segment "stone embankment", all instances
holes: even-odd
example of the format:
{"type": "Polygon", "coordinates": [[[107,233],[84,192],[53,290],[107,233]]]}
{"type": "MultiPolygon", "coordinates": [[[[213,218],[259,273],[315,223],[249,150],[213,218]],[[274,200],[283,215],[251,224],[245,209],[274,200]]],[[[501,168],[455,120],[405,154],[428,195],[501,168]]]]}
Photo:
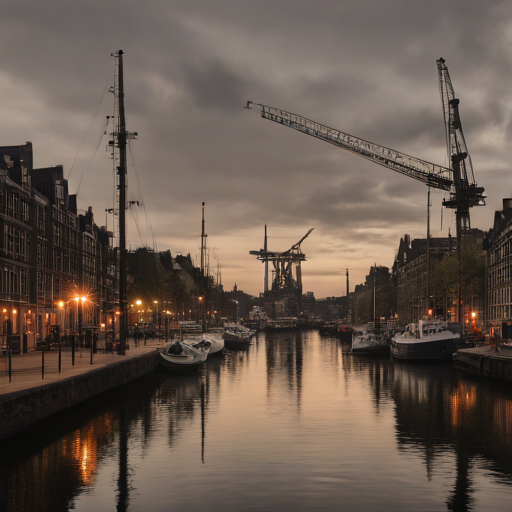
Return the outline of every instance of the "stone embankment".
{"type": "MultiPolygon", "coordinates": [[[[0,439],[5,439],[33,426],[52,415],[70,408],[90,398],[139,378],[153,371],[158,364],[159,353],[157,348],[144,347],[146,348],[135,355],[136,350],[131,350],[130,357],[113,355],[107,356],[104,363],[99,356],[96,365],[77,364],[73,369],[73,374],[68,376],[64,372],[57,378],[52,378],[49,374],[44,381],[38,373],[38,377],[27,378],[21,375],[13,374],[18,380],[23,379],[24,384],[4,385],[0,390],[0,439]]],[[[16,366],[16,360],[12,366],[16,366]]]]}

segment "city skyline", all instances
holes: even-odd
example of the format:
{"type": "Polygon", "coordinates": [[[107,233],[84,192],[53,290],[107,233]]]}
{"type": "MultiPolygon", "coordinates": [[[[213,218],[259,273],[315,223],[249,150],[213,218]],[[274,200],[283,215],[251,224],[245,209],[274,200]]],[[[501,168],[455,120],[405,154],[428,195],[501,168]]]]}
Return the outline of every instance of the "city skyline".
{"type": "MultiPolygon", "coordinates": [[[[351,290],[362,281],[373,264],[391,267],[401,236],[426,237],[427,189],[424,185],[321,142],[263,120],[255,113],[242,108],[248,100],[275,106],[437,164],[447,166],[445,133],[435,60],[445,58],[460,105],[461,117],[478,184],[486,188],[487,206],[471,211],[472,227],[490,230],[495,212],[512,193],[508,176],[511,102],[508,83],[512,68],[508,53],[512,7],[504,2],[435,2],[416,6],[402,0],[386,6],[379,2],[283,2],[259,7],[247,2],[146,2],[125,2],[122,14],[112,1],[72,6],[57,0],[25,6],[9,0],[0,7],[2,47],[0,86],[5,101],[3,107],[2,145],[34,144],[34,168],[63,164],[71,195],[76,193],[80,212],[92,205],[96,224],[113,226],[106,209],[112,208],[114,191],[112,167],[107,149],[111,127],[105,117],[113,113],[113,96],[108,94],[116,60],[110,54],[122,48],[125,55],[125,98],[128,129],[139,134],[129,147],[128,192],[128,250],[144,245],[191,256],[198,264],[201,244],[201,202],[205,202],[206,231],[212,271],[219,264],[225,289],[236,287],[257,296],[263,289],[263,265],[248,253],[263,247],[264,225],[269,231],[269,250],[286,251],[311,228],[315,229],[301,247],[308,260],[302,265],[303,289],[320,297],[345,295],[345,269],[349,269],[351,290]]],[[[441,212],[444,193],[431,190],[431,236],[456,235],[453,211],[441,212]]]]}

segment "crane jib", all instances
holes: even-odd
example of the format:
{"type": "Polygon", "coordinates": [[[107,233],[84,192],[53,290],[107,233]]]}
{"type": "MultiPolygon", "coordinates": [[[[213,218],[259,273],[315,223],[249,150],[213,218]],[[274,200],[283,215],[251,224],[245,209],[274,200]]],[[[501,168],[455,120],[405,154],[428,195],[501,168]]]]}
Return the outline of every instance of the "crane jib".
{"type": "Polygon", "coordinates": [[[279,123],[316,138],[323,140],[371,161],[422,182],[431,187],[449,191],[453,183],[451,179],[444,177],[450,174],[450,170],[445,168],[370,142],[320,124],[303,117],[278,109],[259,104],[263,118],[279,123]]]}

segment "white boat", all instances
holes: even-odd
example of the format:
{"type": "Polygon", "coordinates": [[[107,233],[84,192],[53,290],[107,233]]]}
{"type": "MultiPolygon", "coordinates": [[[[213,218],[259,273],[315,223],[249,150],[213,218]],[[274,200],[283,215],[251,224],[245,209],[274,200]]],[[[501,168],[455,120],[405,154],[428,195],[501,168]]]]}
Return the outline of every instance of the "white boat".
{"type": "Polygon", "coordinates": [[[355,354],[373,354],[375,355],[388,354],[390,349],[389,337],[371,328],[367,328],[367,329],[355,331],[352,336],[352,343],[351,352],[355,354]]]}
{"type": "Polygon", "coordinates": [[[181,342],[194,348],[201,348],[206,345],[210,346],[209,355],[217,353],[223,350],[224,346],[224,341],[221,336],[219,336],[214,333],[203,333],[201,326],[199,323],[192,321],[184,321],[179,323],[180,330],[178,334],[181,342]]]}
{"type": "Polygon", "coordinates": [[[168,370],[179,371],[195,368],[204,362],[207,358],[210,350],[210,346],[205,344],[197,348],[179,341],[177,341],[167,346],[163,351],[160,352],[160,364],[168,370]]]}
{"type": "Polygon", "coordinates": [[[448,324],[442,320],[434,319],[428,320],[421,320],[416,323],[412,323],[405,327],[404,332],[396,335],[391,339],[391,350],[392,356],[398,359],[411,360],[452,360],[453,355],[461,345],[460,334],[452,332],[448,327],[448,324]]]}
{"type": "Polygon", "coordinates": [[[223,350],[225,343],[221,336],[216,335],[212,333],[206,333],[196,337],[189,337],[181,339],[182,343],[193,347],[194,348],[200,348],[204,346],[209,346],[209,354],[210,356],[223,350]]]}

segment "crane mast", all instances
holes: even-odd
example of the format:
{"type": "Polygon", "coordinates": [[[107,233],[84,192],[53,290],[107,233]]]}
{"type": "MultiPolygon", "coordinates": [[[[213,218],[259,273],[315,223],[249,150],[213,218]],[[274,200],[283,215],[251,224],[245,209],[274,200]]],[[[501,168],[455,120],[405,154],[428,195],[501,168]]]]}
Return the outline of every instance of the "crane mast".
{"type": "Polygon", "coordinates": [[[460,236],[469,231],[470,225],[469,208],[484,204],[483,188],[477,186],[475,182],[471,158],[467,149],[459,113],[459,101],[455,96],[449,73],[444,58],[437,61],[439,80],[439,87],[441,96],[446,133],[446,137],[448,156],[451,166],[452,177],[455,191],[451,194],[450,199],[442,202],[446,207],[456,209],[456,215],[458,246],[460,247],[460,236]]]}

